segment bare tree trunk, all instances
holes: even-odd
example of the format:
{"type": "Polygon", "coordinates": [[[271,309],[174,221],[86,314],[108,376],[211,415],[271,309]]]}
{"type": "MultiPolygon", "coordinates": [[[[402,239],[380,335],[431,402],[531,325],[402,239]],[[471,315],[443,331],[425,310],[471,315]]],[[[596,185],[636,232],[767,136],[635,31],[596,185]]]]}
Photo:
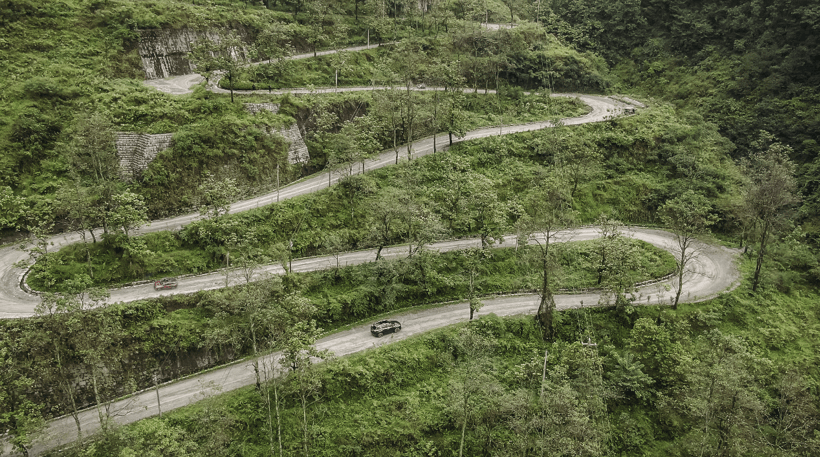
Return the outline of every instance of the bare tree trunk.
{"type": "Polygon", "coordinates": [[[398,164],[399,160],[399,151],[397,145],[396,130],[394,126],[393,131],[393,145],[396,156],[395,163],[398,164]]]}
{"type": "MultiPolygon", "coordinates": [[[[70,413],[75,421],[77,432],[78,442],[82,444],[82,430],[77,407],[73,392],[73,388],[70,383],[72,381],[66,376],[64,376],[60,383],[63,384],[63,388],[71,403],[71,409],[70,413]]],[[[57,366],[59,367],[61,376],[63,373],[63,368],[58,344],[55,338],[55,353],[57,361],[57,366]]]]}
{"type": "Polygon", "coordinates": [[[283,453],[282,440],[281,419],[280,410],[280,403],[278,395],[278,385],[274,380],[274,393],[275,405],[277,424],[277,433],[279,453],[280,457],[284,455],[283,453]]]}
{"type": "Polygon", "coordinates": [[[542,336],[545,341],[551,341],[553,337],[553,314],[555,306],[554,300],[549,281],[549,252],[550,234],[547,232],[545,245],[542,252],[542,277],[541,298],[536,318],[542,329],[542,336]]]}
{"type": "Polygon", "coordinates": [[[106,429],[106,422],[102,411],[100,395],[99,396],[97,377],[92,369],[92,383],[98,415],[101,428],[104,430],[106,429]]]}
{"type": "Polygon", "coordinates": [[[307,399],[304,393],[301,397],[301,401],[303,416],[303,447],[304,457],[309,457],[308,446],[308,425],[306,413],[307,405],[307,399]]]}
{"type": "Polygon", "coordinates": [[[410,85],[408,81],[407,88],[407,131],[406,135],[408,160],[412,160],[412,149],[413,127],[413,120],[412,95],[410,85]]]}
{"type": "Polygon", "coordinates": [[[679,267],[677,277],[678,275],[677,282],[678,280],[675,299],[672,308],[673,310],[677,310],[678,305],[680,297],[682,292],[683,286],[683,278],[685,270],[685,263],[687,246],[683,245],[685,246],[681,246],[680,258],[681,260],[679,267]]]}

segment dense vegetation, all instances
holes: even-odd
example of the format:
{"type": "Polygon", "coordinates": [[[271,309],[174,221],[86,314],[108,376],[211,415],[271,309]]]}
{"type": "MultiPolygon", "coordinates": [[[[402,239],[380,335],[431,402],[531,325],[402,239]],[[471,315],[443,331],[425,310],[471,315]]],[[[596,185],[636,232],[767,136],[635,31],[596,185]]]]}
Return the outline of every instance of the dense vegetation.
{"type": "Polygon", "coordinates": [[[555,2],[554,13],[547,22],[551,30],[569,40],[580,49],[594,50],[606,58],[624,87],[636,92],[673,100],[678,106],[698,111],[706,120],[719,126],[721,133],[737,147],[731,155],[738,160],[752,153],[760,130],[768,131],[794,151],[790,155],[797,163],[801,190],[804,196],[799,218],[810,236],[816,237],[818,211],[818,148],[816,133],[820,127],[817,109],[820,83],[819,52],[820,22],[817,18],[817,5],[807,0],[726,1],[708,2],[610,2],[595,0],[555,2]]]}
{"type": "Polygon", "coordinates": [[[266,0],[263,5],[229,1],[10,0],[0,4],[0,180],[0,229],[31,237],[32,285],[58,292],[46,295],[37,318],[3,323],[0,332],[0,427],[24,451],[45,419],[195,370],[179,361],[184,353],[210,365],[275,349],[283,349],[288,373],[273,380],[257,361],[258,385],[129,427],[113,428],[99,408],[103,434],[71,451],[81,455],[450,455],[815,455],[820,452],[818,402],[818,146],[818,10],[809,0],[685,2],[588,0],[527,3],[513,0],[443,2],[363,1],[266,0]],[[470,128],[579,114],[580,106],[543,97],[558,90],[637,93],[650,106],[636,115],[602,123],[461,143],[442,153],[342,181],[324,192],[236,215],[225,216],[230,202],[311,173],[347,170],[384,148],[403,154],[402,144],[437,131],[458,136],[470,128]],[[319,325],[330,329],[422,303],[467,299],[471,317],[484,294],[536,288],[542,298],[536,319],[486,317],[463,328],[449,328],[360,355],[310,366],[319,325]],[[635,306],[634,281],[686,269],[682,261],[624,241],[615,218],[630,224],[664,224],[682,241],[714,235],[744,248],[741,288],[703,304],[659,308],[635,306]],[[299,275],[208,293],[88,310],[106,297],[98,286],[159,275],[214,270],[230,257],[240,276],[269,261],[285,266],[296,257],[410,242],[411,258],[299,275]],[[191,95],[175,97],[144,87],[137,48],[140,29],[161,28],[217,29],[225,44],[241,35],[242,45],[211,54],[214,43],[198,43],[191,55],[204,77],[222,69],[223,95],[198,87],[191,95]],[[436,239],[477,235],[485,248],[504,234],[558,230],[584,223],[600,223],[605,237],[589,245],[435,254],[420,248],[436,239]],[[133,180],[122,179],[112,141],[116,131],[175,134],[174,144],[133,180]],[[558,288],[600,285],[614,298],[612,309],[554,313],[549,303],[558,288]],[[371,94],[277,96],[236,92],[299,85],[333,86],[379,83],[389,89],[371,94]],[[207,217],[177,233],[131,236],[146,220],[198,209],[207,217]],[[285,166],[286,143],[268,131],[295,123],[305,131],[311,162],[285,166]],[[384,43],[378,50],[288,62],[288,55],[366,42],[384,43]],[[51,253],[46,236],[61,229],[82,233],[85,242],[51,253]],[[251,115],[244,102],[279,102],[279,113],[251,115]],[[489,31],[477,22],[519,22],[517,28],[489,31]],[[435,93],[410,91],[421,84],[445,88],[435,93]],[[544,350],[549,351],[545,383],[541,379],[544,350]],[[88,229],[104,226],[102,240],[88,229]],[[269,64],[242,67],[249,59],[269,64]]]}
{"type": "MultiPolygon", "coordinates": [[[[63,393],[46,389],[66,372],[52,364],[54,345],[65,348],[63,356],[69,365],[82,366],[91,344],[101,342],[81,328],[105,328],[105,347],[98,348],[108,371],[97,379],[97,392],[107,398],[150,386],[158,380],[173,379],[209,365],[223,363],[251,353],[250,342],[239,338],[225,338],[225,332],[242,320],[245,309],[240,303],[249,291],[262,294],[266,300],[279,301],[294,293],[303,294],[312,310],[311,315],[327,332],[371,317],[428,303],[438,303],[500,293],[531,291],[538,287],[538,268],[527,249],[498,248],[488,253],[437,252],[424,251],[408,259],[385,260],[356,266],[340,266],[331,270],[308,273],[293,273],[255,285],[113,306],[94,312],[79,313],[75,316],[58,311],[56,301],[53,312],[36,319],[4,321],[0,323],[0,336],[5,345],[2,360],[16,376],[35,380],[38,401],[52,406],[51,414],[57,415],[72,412],[63,393]]],[[[564,270],[555,287],[571,291],[601,287],[598,269],[600,244],[594,241],[570,243],[559,247],[559,261],[564,270]]],[[[627,273],[632,283],[663,277],[675,271],[675,263],[671,255],[646,243],[632,241],[632,253],[636,258],[635,267],[627,273]]],[[[94,392],[87,386],[76,390],[75,400],[81,405],[94,404],[94,392]]],[[[69,279],[64,286],[80,292],[88,285],[69,279]]],[[[233,277],[243,274],[240,269],[228,272],[233,277]]],[[[260,329],[260,339],[265,339],[265,332],[260,329]]]]}
{"type": "MultiPolygon", "coordinates": [[[[531,318],[500,319],[491,315],[465,326],[449,328],[318,366],[310,373],[307,443],[303,431],[305,417],[299,402],[306,386],[290,375],[279,388],[282,440],[286,455],[299,455],[306,445],[311,455],[449,455],[463,447],[465,455],[522,455],[542,452],[552,455],[814,455],[820,445],[814,432],[819,418],[811,380],[817,376],[817,352],[807,349],[818,329],[817,295],[789,298],[782,296],[749,297],[744,290],[712,301],[709,305],[686,306],[675,312],[654,308],[567,311],[562,315],[557,341],[546,345],[531,318]],[[777,316],[777,327],[750,328],[748,322],[777,316]],[[548,354],[545,383],[541,382],[545,350],[548,354]],[[590,336],[598,347],[581,346],[590,336]]],[[[277,451],[276,424],[266,412],[268,406],[257,389],[249,387],[235,393],[208,398],[197,405],[112,432],[86,448],[83,455],[109,455],[114,452],[144,452],[160,446],[173,446],[177,455],[194,455],[206,451],[219,455],[267,455],[277,451]]],[[[217,393],[204,385],[203,396],[217,393]]]]}
{"type": "MultiPolygon", "coordinates": [[[[272,49],[287,53],[363,43],[368,29],[375,43],[381,32],[398,39],[414,33],[422,37],[412,46],[413,64],[398,57],[407,50],[381,53],[379,81],[400,86],[411,80],[456,88],[468,86],[497,89],[514,75],[510,70],[516,65],[533,67],[538,62],[548,62],[550,74],[533,69],[514,73],[531,75],[527,87],[600,91],[607,87],[602,59],[583,55],[532,28],[502,32],[504,39],[496,41],[480,30],[447,16],[462,32],[456,43],[437,36],[443,24],[430,28],[429,18],[405,17],[403,7],[382,13],[384,21],[357,20],[345,14],[361,7],[361,15],[373,14],[377,4],[326,5],[321,2],[294,2],[279,11],[229,2],[209,3],[207,8],[186,2],[106,2],[66,1],[42,5],[24,0],[6,2],[0,10],[4,32],[3,61],[8,63],[0,72],[0,82],[5,86],[0,111],[0,170],[0,231],[50,230],[54,222],[60,230],[72,230],[77,199],[102,208],[97,215],[83,217],[92,225],[106,227],[113,196],[130,191],[141,197],[150,218],[164,217],[197,208],[204,197],[200,187],[210,176],[234,180],[239,190],[236,198],[274,187],[276,180],[271,168],[285,169],[279,176],[280,185],[325,166],[325,149],[309,141],[313,163],[287,167],[282,139],[262,133],[266,128],[290,125],[296,120],[307,132],[337,131],[341,125],[316,124],[315,113],[335,112],[341,123],[369,111],[367,100],[351,111],[349,102],[337,99],[290,103],[275,96],[260,100],[282,102],[281,116],[252,116],[242,106],[200,90],[190,97],[176,97],[144,87],[137,48],[141,29],[165,28],[241,27],[246,40],[258,39],[243,56],[270,60],[272,49]],[[174,133],[174,145],[144,172],[124,181],[113,161],[103,183],[88,183],[79,159],[97,154],[113,155],[113,132],[174,133]],[[81,137],[104,132],[108,137],[92,148],[81,137]],[[502,53],[517,51],[515,65],[501,58],[502,53]],[[446,64],[464,53],[464,64],[446,64]],[[283,24],[285,32],[278,33],[275,24],[283,24]],[[85,52],[75,52],[80,42],[85,52]]],[[[432,126],[429,102],[420,101],[414,118],[386,119],[386,112],[371,115],[379,125],[376,140],[386,149],[394,136],[403,142],[442,129],[442,125],[432,126]]],[[[499,105],[472,102],[462,107],[464,111],[448,121],[448,129],[457,133],[480,120],[491,125],[507,114],[499,105]]],[[[266,64],[253,68],[258,76],[292,74],[292,83],[316,81],[315,71],[297,65],[271,72],[266,64]]],[[[242,99],[247,102],[260,101],[259,96],[242,99]]],[[[409,95],[406,106],[418,103],[409,95]]]]}
{"type": "MultiPolygon", "coordinates": [[[[625,222],[636,224],[658,223],[657,210],[667,198],[693,186],[716,201],[728,201],[737,179],[732,165],[724,158],[729,145],[696,116],[678,117],[669,107],[659,106],[641,114],[604,125],[589,125],[516,135],[510,139],[493,138],[452,146],[448,151],[346,179],[331,189],[260,209],[196,222],[177,233],[162,232],[138,238],[145,246],[143,250],[125,249],[113,242],[78,244],[41,258],[28,281],[37,290],[59,290],[66,280],[82,273],[91,277],[96,285],[129,282],[149,276],[203,272],[223,267],[229,251],[235,260],[243,256],[260,263],[270,263],[292,258],[408,242],[419,246],[440,239],[472,235],[492,238],[513,232],[523,213],[524,203],[535,182],[556,165],[568,176],[581,223],[593,223],[601,213],[616,214],[625,222]],[[394,222],[386,226],[380,216],[390,216],[394,222]],[[493,215],[484,211],[488,206],[498,209],[493,215]]],[[[527,98],[506,105],[512,110],[548,113],[572,112],[573,105],[560,100],[527,98]]],[[[724,215],[730,211],[728,202],[716,209],[724,215]]],[[[339,144],[338,136],[332,136],[327,143],[339,144]]]]}

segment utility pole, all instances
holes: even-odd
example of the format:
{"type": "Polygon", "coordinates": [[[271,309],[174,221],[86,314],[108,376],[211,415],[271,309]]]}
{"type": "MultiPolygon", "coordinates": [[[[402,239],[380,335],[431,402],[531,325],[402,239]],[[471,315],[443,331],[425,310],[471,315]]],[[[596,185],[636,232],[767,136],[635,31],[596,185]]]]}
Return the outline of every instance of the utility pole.
{"type": "Polygon", "coordinates": [[[277,182],[276,180],[277,184],[276,183],[277,189],[277,204],[280,200],[280,165],[277,160],[277,182]]]}

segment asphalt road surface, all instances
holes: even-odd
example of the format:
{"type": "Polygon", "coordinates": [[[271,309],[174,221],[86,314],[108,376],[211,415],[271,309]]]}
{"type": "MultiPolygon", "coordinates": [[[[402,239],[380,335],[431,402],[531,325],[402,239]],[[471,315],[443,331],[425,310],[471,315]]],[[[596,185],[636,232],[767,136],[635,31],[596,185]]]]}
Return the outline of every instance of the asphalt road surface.
{"type": "MultiPolygon", "coordinates": [[[[38,295],[26,292],[20,287],[26,270],[15,266],[19,262],[28,258],[28,254],[16,245],[0,248],[0,318],[18,318],[34,316],[36,307],[41,301],[38,295]]],[[[343,172],[321,173],[283,187],[277,192],[272,192],[232,204],[230,213],[237,213],[321,190],[337,182],[344,177],[343,172]]],[[[562,120],[562,125],[575,125],[603,121],[624,114],[626,109],[634,109],[631,105],[605,97],[575,94],[553,94],[557,97],[576,97],[590,106],[590,112],[582,116],[562,120]]],[[[533,123],[482,128],[469,132],[462,138],[453,140],[463,141],[497,135],[502,135],[553,127],[549,120],[533,123]]],[[[137,230],[135,235],[167,230],[175,231],[201,218],[198,212],[166,219],[153,221],[137,230]]],[[[151,287],[145,286],[112,291],[111,301],[129,301],[156,296],[151,287]]],[[[364,162],[364,170],[371,170],[395,164],[395,152],[390,150],[364,162]]],[[[56,250],[66,245],[83,241],[78,233],[66,233],[52,237],[49,241],[48,250],[56,250]]],[[[433,153],[434,137],[429,137],[412,143],[412,157],[416,158],[433,153]]],[[[440,152],[448,142],[448,135],[440,134],[434,138],[440,152]]],[[[174,293],[193,292],[195,286],[182,284],[174,293]]],[[[406,146],[400,146],[400,156],[406,158],[406,146]]],[[[361,173],[360,164],[355,164],[353,173],[361,173]]],[[[220,286],[213,281],[205,289],[212,289],[220,286]]],[[[201,278],[196,281],[207,281],[201,278]]]]}
{"type": "MultiPolygon", "coordinates": [[[[328,350],[335,358],[398,341],[435,329],[469,320],[469,302],[462,302],[423,310],[413,310],[392,316],[403,324],[401,332],[377,339],[370,334],[368,322],[348,330],[332,334],[317,341],[316,347],[328,350]]],[[[163,385],[159,388],[159,401],[163,412],[186,406],[209,396],[237,389],[256,383],[251,360],[245,360],[215,370],[163,385]]],[[[738,250],[697,242],[698,255],[684,281],[683,302],[704,301],[732,288],[738,284],[739,275],[734,263],[738,250]]],[[[110,405],[111,418],[119,424],[126,424],[158,414],[157,392],[151,389],[110,405]]],[[[521,294],[486,299],[476,317],[493,313],[500,316],[534,314],[538,309],[539,296],[535,294],[521,294]]],[[[34,449],[34,454],[72,443],[77,437],[76,427],[73,417],[67,416],[49,422],[42,441],[34,449]]],[[[670,280],[641,287],[637,294],[637,303],[645,305],[669,305],[673,292],[670,280]]],[[[674,237],[668,232],[656,229],[632,228],[625,235],[648,242],[660,248],[675,252],[674,237]]],[[[555,295],[558,310],[574,308],[600,306],[601,295],[597,293],[555,295]]],[[[332,257],[320,257],[294,261],[294,271],[309,271],[335,266],[336,259],[332,257]]],[[[192,289],[224,287],[224,276],[213,274],[185,280],[179,287],[188,287],[189,280],[194,282],[192,289]]],[[[561,233],[555,242],[580,241],[593,239],[599,236],[596,227],[586,227],[574,231],[561,233]]],[[[79,414],[84,436],[99,430],[98,412],[94,407],[79,414]]],[[[428,248],[442,251],[457,250],[481,245],[479,239],[467,239],[433,244],[428,248]]],[[[344,254],[340,258],[340,265],[368,262],[375,259],[375,249],[344,254]]],[[[139,297],[158,295],[147,285],[143,290],[137,286],[125,295],[139,297]]],[[[276,353],[260,359],[263,366],[272,366],[277,373],[282,370],[276,362],[280,354],[276,353]]],[[[390,257],[406,256],[407,246],[398,246],[383,251],[383,255],[390,257]]],[[[511,247],[516,245],[515,236],[508,236],[498,247],[511,247]]],[[[274,267],[268,270],[272,273],[281,272],[281,267],[274,267]]]]}
{"type": "MultiPolygon", "coordinates": [[[[437,328],[468,320],[470,306],[465,302],[417,311],[410,311],[394,317],[402,322],[402,332],[380,339],[373,338],[369,332],[369,323],[325,337],[316,343],[319,348],[328,350],[335,356],[342,356],[397,341],[437,328]]],[[[255,383],[255,378],[250,361],[244,361],[161,386],[159,396],[163,413],[184,406],[216,393],[229,391],[255,383]]],[[[739,276],[734,264],[736,252],[726,248],[701,243],[693,270],[685,279],[683,301],[692,302],[710,298],[737,285],[739,276]]],[[[20,286],[26,270],[14,266],[29,255],[17,246],[0,247],[0,318],[21,318],[33,316],[40,299],[38,295],[24,291],[20,286]]],[[[222,273],[181,277],[177,290],[156,292],[150,284],[111,289],[111,302],[126,302],[175,293],[186,293],[224,287],[227,281],[222,273]]],[[[324,173],[307,178],[273,192],[233,204],[230,212],[235,213],[318,191],[342,179],[342,175],[324,173]]],[[[576,94],[553,94],[558,97],[576,97],[590,106],[590,112],[583,116],[561,120],[563,126],[605,121],[635,109],[634,105],[607,97],[576,94]]],[[[150,390],[109,405],[110,416],[119,424],[126,424],[157,414],[157,392],[150,390]]],[[[487,299],[478,316],[493,313],[501,316],[533,313],[538,309],[538,295],[525,294],[487,299]]],[[[76,427],[73,418],[69,416],[50,421],[41,439],[33,450],[33,455],[71,443],[76,439],[76,427]]],[[[553,127],[549,121],[525,124],[489,127],[468,132],[460,141],[553,127]]],[[[167,219],[153,221],[139,230],[139,234],[168,230],[177,230],[200,218],[200,214],[189,214],[167,219]]],[[[633,228],[629,235],[674,252],[673,235],[661,230],[633,228]]],[[[638,302],[642,304],[668,304],[671,295],[665,282],[640,288],[638,302]]],[[[599,305],[600,296],[596,293],[555,296],[558,309],[599,305]]],[[[330,256],[293,260],[294,271],[311,271],[335,266],[336,258],[330,256]]],[[[434,142],[441,147],[448,143],[447,134],[415,141],[411,149],[414,158],[433,153],[434,142]]],[[[341,254],[339,261],[341,265],[361,264],[375,259],[375,249],[341,254]]],[[[442,252],[480,245],[476,238],[436,243],[428,247],[442,252]]],[[[395,152],[390,150],[364,162],[365,171],[395,164],[395,152]]],[[[92,408],[81,413],[80,419],[85,436],[99,429],[97,409],[92,408]]],[[[175,87],[171,93],[185,93],[197,79],[196,74],[173,78],[165,85],[175,87]]],[[[49,251],[83,240],[78,234],[68,232],[49,239],[49,251]]],[[[597,230],[591,227],[564,234],[559,241],[592,239],[598,236],[597,230]]],[[[388,258],[406,255],[407,246],[386,248],[382,254],[388,258]]],[[[257,275],[283,273],[280,266],[272,265],[261,268],[257,275]]],[[[515,236],[509,236],[498,246],[515,246],[515,236]]],[[[374,90],[373,86],[338,90],[374,90]]],[[[401,147],[400,155],[406,158],[406,147],[401,147]]],[[[272,354],[265,361],[275,360],[278,354],[272,354]]],[[[237,278],[228,278],[231,284],[239,283],[237,278]]],[[[358,166],[353,172],[362,172],[358,166]]],[[[336,89],[319,90],[331,92],[336,89]]]]}

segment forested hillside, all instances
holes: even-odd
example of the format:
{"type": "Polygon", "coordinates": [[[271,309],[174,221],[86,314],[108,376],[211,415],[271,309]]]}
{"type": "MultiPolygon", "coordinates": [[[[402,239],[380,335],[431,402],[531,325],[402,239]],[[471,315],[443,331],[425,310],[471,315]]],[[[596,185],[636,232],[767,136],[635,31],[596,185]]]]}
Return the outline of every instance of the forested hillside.
{"type": "Polygon", "coordinates": [[[213,0],[4,0],[0,6],[0,258],[18,259],[3,266],[0,303],[30,287],[40,295],[33,317],[0,322],[0,452],[88,456],[175,455],[377,456],[526,455],[812,456],[820,454],[820,253],[820,42],[820,6],[807,0],[694,1],[514,0],[213,0]],[[348,331],[370,336],[369,324],[379,319],[435,318],[457,305],[465,323],[422,332],[407,327],[385,346],[338,358],[318,345],[348,331]],[[253,372],[254,382],[224,395],[219,384],[199,385],[193,406],[166,411],[161,385],[233,362],[253,372]],[[111,288],[129,284],[135,290],[165,276],[179,276],[180,285],[210,273],[216,280],[194,293],[162,297],[157,289],[126,303],[108,304],[111,288]],[[162,135],[162,147],[139,168],[124,173],[122,136],[162,135]],[[110,409],[118,399],[152,388],[159,417],[120,426],[130,412],[110,409]],[[481,310],[511,294],[535,299],[534,316],[497,317],[481,310]],[[613,109],[594,122],[565,126],[594,108],[561,92],[596,94],[613,109]],[[173,57],[144,49],[148,38],[163,35],[189,39],[173,57]],[[695,284],[711,275],[740,278],[730,290],[699,296],[695,284]],[[672,242],[651,244],[630,239],[630,226],[665,233],[672,242]],[[323,186],[279,201],[279,192],[313,179],[323,186]],[[713,251],[735,260],[737,268],[696,263],[713,251]],[[168,79],[147,84],[148,62],[176,61],[160,69],[168,79]],[[67,417],[69,441],[54,444],[54,418],[67,417]],[[509,126],[545,121],[550,127],[511,135],[509,126]],[[174,93],[157,90],[175,76],[191,84],[174,93]],[[413,155],[435,133],[441,134],[428,155],[413,155]],[[430,246],[451,242],[471,246],[441,253],[430,246]],[[266,193],[269,204],[230,208],[266,193]],[[571,240],[580,228],[597,233],[593,240],[571,240]],[[459,142],[467,132],[485,127],[485,137],[459,142]],[[362,263],[339,262],[347,254],[370,256],[362,263]],[[160,219],[173,223],[141,233],[148,223],[160,219]],[[257,356],[279,353],[279,365],[257,356]],[[304,156],[291,152],[298,136],[304,156]],[[385,162],[365,172],[365,162],[385,162]]]}
{"type": "Polygon", "coordinates": [[[817,141],[820,119],[817,107],[820,101],[820,6],[810,0],[722,1],[707,2],[627,1],[610,2],[593,0],[553,2],[553,13],[543,18],[549,30],[571,42],[580,49],[592,50],[606,58],[619,82],[634,91],[674,101],[676,105],[699,112],[709,121],[719,126],[721,133],[735,144],[734,159],[740,159],[753,153],[761,130],[769,132],[792,149],[791,156],[798,164],[797,172],[803,197],[800,219],[812,239],[817,237],[820,194],[817,180],[820,175],[820,148],[817,141]]]}

